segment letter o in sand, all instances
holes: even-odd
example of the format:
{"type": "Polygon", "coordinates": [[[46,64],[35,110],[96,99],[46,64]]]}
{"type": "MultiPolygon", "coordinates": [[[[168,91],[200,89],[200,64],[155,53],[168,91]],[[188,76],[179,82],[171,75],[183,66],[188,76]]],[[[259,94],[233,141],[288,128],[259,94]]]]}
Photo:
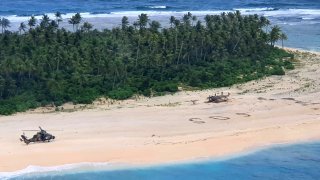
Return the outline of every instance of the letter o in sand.
{"type": "Polygon", "coordinates": [[[229,117],[219,116],[211,116],[208,118],[210,118],[218,120],[229,120],[230,118],[229,117]]]}

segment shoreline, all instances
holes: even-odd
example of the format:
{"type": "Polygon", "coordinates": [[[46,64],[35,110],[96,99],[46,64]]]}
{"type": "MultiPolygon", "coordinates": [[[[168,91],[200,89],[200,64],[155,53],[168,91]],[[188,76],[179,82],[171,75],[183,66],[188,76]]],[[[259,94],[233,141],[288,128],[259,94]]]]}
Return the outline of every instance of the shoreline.
{"type": "Polygon", "coordinates": [[[309,53],[313,54],[320,55],[320,51],[315,51],[298,48],[290,47],[283,47],[283,48],[279,45],[277,45],[277,47],[285,50],[290,51],[294,53],[295,52],[309,53]]]}
{"type": "Polygon", "coordinates": [[[216,154],[205,156],[196,156],[187,158],[171,159],[165,159],[159,160],[138,162],[135,159],[127,161],[99,161],[85,162],[87,161],[80,162],[57,164],[53,164],[48,162],[43,165],[37,165],[31,164],[24,168],[20,169],[11,169],[7,171],[0,171],[0,177],[1,177],[7,174],[19,174],[42,172],[47,172],[65,170],[88,170],[88,168],[96,171],[95,167],[102,165],[98,170],[115,170],[131,168],[147,168],[149,167],[177,165],[182,164],[208,162],[206,161],[213,162],[226,161],[231,159],[249,155],[252,154],[257,153],[261,151],[278,147],[291,146],[302,144],[316,143],[320,141],[320,136],[317,135],[313,137],[309,137],[307,134],[307,138],[296,137],[297,139],[286,140],[270,142],[258,142],[257,144],[243,147],[239,149],[224,153],[220,154],[216,154]]]}
{"type": "Polygon", "coordinates": [[[216,163],[220,162],[227,161],[234,159],[248,156],[268,150],[276,148],[290,147],[293,146],[311,144],[320,143],[320,140],[303,140],[296,142],[290,142],[276,143],[259,147],[231,154],[226,155],[219,157],[208,157],[196,158],[185,160],[172,161],[157,163],[140,164],[138,163],[120,163],[98,162],[85,162],[66,164],[54,166],[38,166],[30,165],[23,169],[14,171],[6,172],[0,172],[0,178],[12,178],[21,176],[26,175],[34,175],[45,174],[47,175],[59,173],[82,173],[94,171],[107,171],[130,170],[148,169],[150,168],[165,167],[178,166],[192,164],[212,163],[216,163]]]}
{"type": "MultiPolygon", "coordinates": [[[[257,148],[269,148],[276,144],[293,144],[306,141],[320,141],[320,112],[319,114],[320,104],[315,97],[320,96],[320,82],[318,78],[320,63],[319,53],[313,55],[308,51],[298,50],[299,66],[284,76],[273,76],[243,84],[239,84],[229,87],[199,91],[184,91],[171,95],[133,100],[120,101],[113,104],[93,104],[92,108],[74,112],[42,113],[42,110],[17,114],[12,116],[0,117],[0,121],[3,125],[0,129],[0,139],[2,150],[0,150],[0,172],[11,172],[23,169],[31,164],[37,166],[54,166],[65,164],[87,162],[105,162],[113,164],[162,164],[168,162],[181,162],[205,158],[214,159],[244,152],[249,152],[257,148]],[[57,136],[56,142],[48,143],[32,144],[27,146],[17,141],[22,129],[33,129],[40,126],[57,136]],[[216,104],[203,103],[207,96],[216,92],[231,92],[231,102],[216,104]],[[198,100],[195,105],[190,102],[198,100]],[[50,129],[62,131],[50,131],[50,129]]],[[[294,51],[297,49],[285,48],[294,51]]]]}

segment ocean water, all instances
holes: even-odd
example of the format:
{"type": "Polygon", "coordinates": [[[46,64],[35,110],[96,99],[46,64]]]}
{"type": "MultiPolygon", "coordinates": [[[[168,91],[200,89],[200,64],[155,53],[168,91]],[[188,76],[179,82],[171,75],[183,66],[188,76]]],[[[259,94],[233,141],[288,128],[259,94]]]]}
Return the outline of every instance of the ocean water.
{"type": "Polygon", "coordinates": [[[13,174],[6,177],[7,179],[18,180],[22,179],[27,180],[78,180],[88,179],[103,180],[107,179],[116,180],[192,180],[196,179],[201,180],[249,180],[253,179],[262,180],[266,179],[271,180],[315,180],[320,179],[320,142],[315,143],[307,143],[291,145],[282,145],[267,149],[261,150],[244,155],[223,160],[206,160],[183,163],[172,164],[144,167],[137,167],[111,168],[111,166],[99,164],[95,166],[91,166],[89,170],[72,168],[68,168],[51,170],[39,172],[27,173],[14,176],[13,174]]]}
{"type": "Polygon", "coordinates": [[[235,8],[258,9],[269,8],[269,10],[276,9],[320,9],[320,2],[317,0],[254,0],[256,1],[248,0],[207,0],[203,1],[195,0],[52,0],[48,1],[40,0],[1,0],[0,5],[0,15],[34,15],[59,11],[63,13],[86,12],[97,14],[126,11],[142,11],[146,10],[169,11],[200,11],[223,10],[231,10],[235,8]]]}
{"type": "MultiPolygon", "coordinates": [[[[29,16],[34,15],[40,20],[42,14],[48,14],[50,18],[54,18],[54,12],[59,11],[63,13],[63,18],[68,20],[75,12],[80,12],[85,20],[94,24],[94,28],[99,29],[109,28],[119,26],[122,16],[128,16],[131,23],[135,21],[140,13],[148,13],[151,19],[158,20],[165,26],[169,22],[169,18],[172,14],[177,17],[182,17],[182,15],[189,11],[201,18],[207,14],[218,14],[224,11],[232,11],[239,10],[244,14],[257,14],[267,16],[273,23],[281,26],[288,35],[289,40],[285,42],[285,46],[316,51],[320,51],[320,0],[224,0],[48,0],[0,0],[0,17],[6,17],[12,22],[10,30],[16,31],[20,23],[28,20],[29,16]]],[[[65,20],[61,25],[67,29],[73,27],[65,20]]]]}

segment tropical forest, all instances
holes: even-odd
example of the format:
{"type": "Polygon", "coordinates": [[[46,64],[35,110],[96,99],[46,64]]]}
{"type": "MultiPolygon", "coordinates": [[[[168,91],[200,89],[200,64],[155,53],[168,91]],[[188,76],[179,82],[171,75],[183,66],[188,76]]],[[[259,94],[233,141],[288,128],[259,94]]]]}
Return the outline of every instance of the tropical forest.
{"type": "Polygon", "coordinates": [[[271,75],[285,75],[285,69],[294,69],[291,60],[294,56],[276,46],[276,42],[285,40],[286,36],[278,26],[272,26],[269,20],[264,16],[252,15],[241,15],[239,11],[206,16],[202,19],[188,13],[181,17],[171,16],[168,20],[168,24],[163,25],[153,20],[146,14],[139,15],[134,22],[130,23],[128,17],[124,16],[121,21],[119,26],[108,29],[98,30],[89,22],[85,22],[79,13],[68,19],[62,19],[61,13],[57,12],[56,17],[51,19],[46,15],[37,20],[33,15],[26,23],[22,22],[16,31],[9,31],[10,21],[4,17],[0,19],[1,30],[0,39],[0,114],[7,115],[50,104],[57,106],[67,102],[78,103],[90,103],[100,97],[104,97],[121,100],[129,98],[134,95],[155,96],[178,91],[179,87],[193,87],[198,89],[222,87],[245,82],[271,75]],[[61,21],[66,21],[72,25],[73,29],[67,29],[60,27],[61,21]]]}

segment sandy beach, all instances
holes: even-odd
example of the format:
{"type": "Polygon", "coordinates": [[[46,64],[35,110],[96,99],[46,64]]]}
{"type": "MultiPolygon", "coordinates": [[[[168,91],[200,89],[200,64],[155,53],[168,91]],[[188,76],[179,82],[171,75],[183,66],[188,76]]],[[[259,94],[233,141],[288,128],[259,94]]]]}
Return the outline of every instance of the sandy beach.
{"type": "MultiPolygon", "coordinates": [[[[89,162],[103,162],[137,164],[151,164],[210,157],[219,157],[279,143],[292,143],[309,140],[320,140],[320,54],[289,49],[296,54],[296,69],[287,72],[286,76],[273,76],[258,80],[223,88],[198,91],[181,91],[175,94],[151,98],[137,97],[123,101],[110,101],[102,99],[90,105],[77,105],[67,104],[59,111],[55,111],[56,107],[46,107],[10,116],[0,116],[0,172],[8,172],[23,169],[29,165],[46,166],[53,166],[72,163],[89,162]],[[18,140],[24,129],[36,129],[39,125],[56,136],[56,140],[50,143],[42,143],[26,145],[18,140]],[[207,97],[221,92],[231,93],[230,100],[225,103],[214,104],[205,102],[207,97]]],[[[31,137],[34,132],[26,132],[27,136],[31,137]]]]}

